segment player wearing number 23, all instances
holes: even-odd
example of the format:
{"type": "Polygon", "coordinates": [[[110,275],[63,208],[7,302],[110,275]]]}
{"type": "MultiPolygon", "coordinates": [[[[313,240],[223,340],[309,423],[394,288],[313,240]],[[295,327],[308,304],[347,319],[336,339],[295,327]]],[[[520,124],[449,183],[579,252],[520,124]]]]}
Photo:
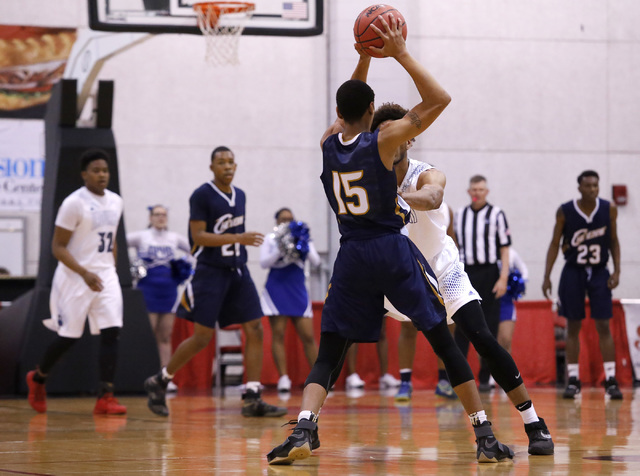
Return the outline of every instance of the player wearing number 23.
{"type": "Polygon", "coordinates": [[[599,188],[599,177],[595,171],[588,170],[581,173],[578,179],[580,199],[570,201],[560,206],[557,212],[553,236],[547,253],[545,273],[542,289],[545,296],[551,300],[551,286],[550,275],[562,239],[562,249],[566,262],[561,275],[558,291],[559,303],[559,314],[568,319],[567,348],[567,369],[569,382],[563,398],[574,398],[581,390],[579,374],[579,334],[582,321],[585,317],[585,295],[589,296],[591,312],[599,337],[605,372],[605,388],[607,394],[616,399],[622,398],[615,376],[616,369],[615,350],[609,326],[609,320],[612,316],[612,290],[618,285],[620,270],[620,247],[617,234],[617,208],[608,201],[598,198],[599,188]],[[607,264],[611,253],[614,270],[610,275],[607,264]]]}

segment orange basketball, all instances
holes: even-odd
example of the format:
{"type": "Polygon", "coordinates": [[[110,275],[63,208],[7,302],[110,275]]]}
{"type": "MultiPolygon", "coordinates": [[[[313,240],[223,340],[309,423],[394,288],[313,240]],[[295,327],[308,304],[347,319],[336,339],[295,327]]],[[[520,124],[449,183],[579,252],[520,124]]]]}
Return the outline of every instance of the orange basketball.
{"type": "Polygon", "coordinates": [[[383,4],[374,4],[363,10],[358,16],[354,25],[354,36],[357,43],[363,47],[365,52],[371,56],[381,58],[382,56],[365,48],[371,46],[381,48],[384,46],[384,40],[369,26],[373,23],[377,27],[384,32],[385,30],[380,18],[383,15],[390,27],[392,24],[390,16],[393,15],[399,22],[402,27],[402,35],[406,40],[407,34],[407,27],[406,22],[402,14],[395,8],[389,5],[383,4]]]}

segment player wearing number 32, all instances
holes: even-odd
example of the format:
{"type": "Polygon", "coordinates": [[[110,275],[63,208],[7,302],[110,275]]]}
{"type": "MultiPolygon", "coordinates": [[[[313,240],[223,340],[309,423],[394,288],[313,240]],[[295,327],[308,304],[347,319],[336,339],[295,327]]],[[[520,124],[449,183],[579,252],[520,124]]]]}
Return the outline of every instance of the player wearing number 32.
{"type": "Polygon", "coordinates": [[[47,375],[58,360],[82,335],[88,317],[91,334],[100,334],[100,349],[99,358],[100,386],[98,390],[98,400],[94,409],[94,414],[125,414],[127,409],[113,397],[113,386],[118,350],[119,334],[123,324],[123,303],[121,289],[115,266],[116,244],[116,233],[123,209],[123,202],[120,196],[106,189],[109,182],[109,155],[103,150],[93,149],[85,152],[81,157],[81,175],[85,185],[68,196],[58,210],[52,242],[52,253],[59,262],[53,278],[50,300],[51,318],[44,321],[45,326],[58,333],[58,337],[47,348],[37,368],[27,373],[28,398],[32,408],[41,413],[47,411],[45,385],[47,375]]]}
{"type": "Polygon", "coordinates": [[[545,273],[542,289],[545,296],[551,300],[551,286],[550,275],[562,240],[562,249],[566,262],[561,275],[558,291],[559,303],[559,314],[567,318],[568,332],[566,345],[568,382],[563,398],[574,398],[581,390],[578,361],[580,348],[579,337],[582,321],[585,317],[585,294],[589,295],[591,311],[599,337],[605,372],[605,393],[614,399],[623,399],[615,377],[616,365],[614,344],[608,321],[612,316],[612,289],[618,285],[620,270],[620,247],[617,234],[617,209],[615,205],[598,197],[599,189],[599,176],[595,171],[587,170],[580,174],[578,181],[581,198],[562,204],[557,211],[552,240],[547,253],[545,273]],[[610,251],[615,271],[610,276],[607,266],[610,251]]]}

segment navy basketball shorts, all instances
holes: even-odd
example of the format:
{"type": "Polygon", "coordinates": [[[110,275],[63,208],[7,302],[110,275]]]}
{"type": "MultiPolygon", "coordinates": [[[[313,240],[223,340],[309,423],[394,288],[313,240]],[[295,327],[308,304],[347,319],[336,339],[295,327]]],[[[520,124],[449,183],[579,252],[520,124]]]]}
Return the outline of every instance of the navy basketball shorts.
{"type": "Polygon", "coordinates": [[[186,286],[177,311],[178,316],[210,328],[215,328],[216,322],[222,328],[232,324],[240,324],[263,317],[259,297],[254,283],[246,266],[235,268],[221,268],[198,264],[192,279],[186,286]]]}
{"type": "Polygon", "coordinates": [[[390,234],[370,239],[360,240],[350,240],[342,243],[335,262],[332,276],[323,309],[321,327],[322,332],[334,332],[347,339],[357,342],[374,342],[379,339],[385,311],[384,306],[385,295],[398,311],[411,318],[417,328],[424,331],[431,329],[447,316],[442,299],[437,288],[437,281],[431,269],[418,249],[407,237],[400,234],[390,234]]]}
{"type": "Polygon", "coordinates": [[[566,264],[562,271],[558,291],[558,295],[560,303],[559,314],[571,320],[580,320],[585,318],[585,296],[588,295],[590,303],[591,315],[595,319],[609,319],[613,316],[612,307],[612,294],[607,285],[610,275],[607,267],[582,267],[566,264]]]}

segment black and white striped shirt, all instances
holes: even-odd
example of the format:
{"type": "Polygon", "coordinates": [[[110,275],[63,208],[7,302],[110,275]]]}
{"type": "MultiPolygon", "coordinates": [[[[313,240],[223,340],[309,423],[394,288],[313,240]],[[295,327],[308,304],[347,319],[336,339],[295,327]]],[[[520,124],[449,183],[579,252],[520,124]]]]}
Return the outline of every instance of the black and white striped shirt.
{"type": "Polygon", "coordinates": [[[487,203],[484,207],[475,212],[470,205],[460,209],[457,213],[455,219],[455,230],[460,250],[461,260],[467,265],[474,265],[495,264],[500,258],[500,248],[511,244],[510,234],[505,214],[500,208],[487,203]]]}

